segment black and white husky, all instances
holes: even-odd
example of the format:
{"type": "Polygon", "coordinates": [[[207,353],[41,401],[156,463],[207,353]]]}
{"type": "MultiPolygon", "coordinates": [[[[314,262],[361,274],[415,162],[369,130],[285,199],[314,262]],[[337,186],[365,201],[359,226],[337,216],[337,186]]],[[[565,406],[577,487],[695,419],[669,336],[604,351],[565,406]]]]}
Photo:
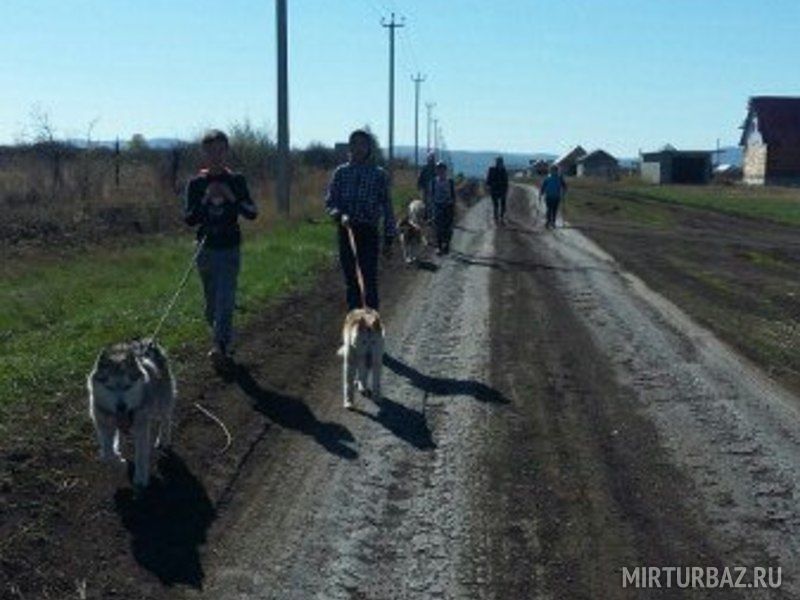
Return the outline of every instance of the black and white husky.
{"type": "Polygon", "coordinates": [[[365,394],[369,391],[373,399],[378,403],[381,399],[381,374],[384,345],[384,331],[378,311],[368,308],[351,310],[346,317],[343,329],[343,343],[338,353],[343,359],[343,404],[345,408],[353,408],[354,404],[355,385],[357,384],[360,392],[365,394]]]}
{"type": "Polygon", "coordinates": [[[149,482],[150,459],[153,447],[168,446],[171,442],[171,422],[176,396],[176,387],[163,348],[149,340],[136,341],[111,345],[101,351],[87,380],[89,395],[89,412],[95,426],[99,443],[101,460],[109,462],[125,462],[119,451],[120,434],[132,432],[134,445],[134,469],[133,484],[138,487],[146,487],[149,482]],[[155,428],[156,438],[150,429],[155,428]]]}

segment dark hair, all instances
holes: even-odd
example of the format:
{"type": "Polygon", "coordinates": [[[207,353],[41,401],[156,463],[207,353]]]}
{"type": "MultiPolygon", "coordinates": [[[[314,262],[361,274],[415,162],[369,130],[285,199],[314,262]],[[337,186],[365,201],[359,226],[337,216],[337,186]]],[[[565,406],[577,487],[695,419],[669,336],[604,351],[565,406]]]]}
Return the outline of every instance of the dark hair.
{"type": "Polygon", "coordinates": [[[362,129],[357,129],[352,132],[349,136],[348,141],[350,144],[356,137],[361,137],[364,139],[372,146],[372,141],[373,141],[372,137],[370,133],[362,129]]]}
{"type": "Polygon", "coordinates": [[[229,141],[227,135],[223,131],[215,129],[207,131],[203,136],[201,141],[201,145],[205,147],[215,142],[219,141],[224,142],[226,146],[229,146],[229,141]]]}

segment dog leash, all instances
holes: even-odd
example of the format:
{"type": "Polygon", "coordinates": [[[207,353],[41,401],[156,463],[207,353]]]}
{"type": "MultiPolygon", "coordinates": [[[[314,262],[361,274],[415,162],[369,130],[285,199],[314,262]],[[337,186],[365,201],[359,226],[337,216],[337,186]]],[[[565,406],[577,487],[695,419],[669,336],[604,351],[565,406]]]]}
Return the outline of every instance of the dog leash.
{"type": "Polygon", "coordinates": [[[176,291],[173,296],[150,337],[150,344],[154,344],[157,336],[168,316],[172,310],[180,294],[183,290],[188,280],[188,278],[206,241],[207,236],[205,234],[197,244],[197,247],[176,291]]]}
{"type": "Polygon", "coordinates": [[[353,255],[357,281],[359,288],[362,308],[366,308],[365,283],[362,272],[360,268],[356,244],[355,237],[352,229],[349,224],[343,225],[347,231],[350,245],[353,255]]]}

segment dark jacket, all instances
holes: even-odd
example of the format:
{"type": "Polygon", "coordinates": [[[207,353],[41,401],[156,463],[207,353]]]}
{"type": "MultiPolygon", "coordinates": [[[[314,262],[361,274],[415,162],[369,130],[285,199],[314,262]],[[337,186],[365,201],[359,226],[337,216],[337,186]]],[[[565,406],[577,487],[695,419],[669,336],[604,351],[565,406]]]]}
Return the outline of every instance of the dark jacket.
{"type": "Polygon", "coordinates": [[[503,195],[507,193],[509,183],[507,170],[503,167],[494,166],[489,168],[486,179],[486,184],[489,188],[492,194],[503,195]]]}
{"type": "Polygon", "coordinates": [[[226,170],[222,173],[211,175],[206,171],[202,171],[190,180],[186,188],[185,201],[185,221],[189,226],[199,225],[197,232],[197,240],[206,237],[205,245],[209,248],[230,248],[239,246],[241,242],[241,235],[238,219],[239,215],[251,220],[257,217],[257,208],[252,199],[244,175],[226,170]],[[227,201],[218,206],[214,206],[209,203],[202,203],[208,186],[213,182],[227,183],[235,198],[235,202],[227,201]]]}

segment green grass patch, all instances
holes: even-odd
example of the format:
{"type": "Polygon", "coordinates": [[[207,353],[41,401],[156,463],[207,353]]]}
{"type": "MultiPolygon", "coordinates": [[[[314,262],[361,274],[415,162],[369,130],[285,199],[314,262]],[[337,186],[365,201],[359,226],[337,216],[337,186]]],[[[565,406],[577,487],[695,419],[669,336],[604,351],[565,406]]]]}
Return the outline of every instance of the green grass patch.
{"type": "MultiPolygon", "coordinates": [[[[44,403],[77,394],[99,349],[112,342],[150,335],[166,307],[193,255],[194,244],[190,234],[176,238],[158,237],[140,245],[122,249],[97,249],[89,254],[57,258],[6,271],[0,291],[0,410],[22,402],[44,403]]],[[[238,291],[236,325],[240,328],[252,314],[280,295],[312,281],[319,268],[335,256],[335,227],[325,219],[320,221],[278,225],[267,232],[245,231],[238,291]]],[[[198,275],[194,271],[159,336],[167,348],[201,342],[210,336],[202,315],[202,293],[198,275]]],[[[395,206],[405,204],[414,193],[413,187],[402,185],[394,189],[395,206]]],[[[0,430],[4,420],[0,411],[0,430]]]]}
{"type": "Polygon", "coordinates": [[[789,189],[709,186],[652,186],[640,184],[620,186],[620,188],[645,198],[661,202],[678,204],[696,208],[707,209],[734,215],[767,220],[789,225],[800,225],[800,192],[789,189]]]}
{"type": "MultiPolygon", "coordinates": [[[[99,348],[114,341],[149,335],[157,323],[195,249],[188,236],[106,253],[101,252],[55,265],[34,268],[24,275],[5,281],[0,296],[0,406],[24,399],[43,400],[54,397],[57,390],[73,391],[80,386],[99,348]]],[[[244,314],[257,309],[265,301],[309,279],[321,263],[333,255],[333,225],[305,223],[293,226],[281,226],[246,242],[243,247],[243,264],[240,276],[238,305],[244,314]]],[[[185,342],[199,341],[209,334],[202,318],[202,295],[198,276],[193,272],[159,337],[169,347],[185,342]]]]}

